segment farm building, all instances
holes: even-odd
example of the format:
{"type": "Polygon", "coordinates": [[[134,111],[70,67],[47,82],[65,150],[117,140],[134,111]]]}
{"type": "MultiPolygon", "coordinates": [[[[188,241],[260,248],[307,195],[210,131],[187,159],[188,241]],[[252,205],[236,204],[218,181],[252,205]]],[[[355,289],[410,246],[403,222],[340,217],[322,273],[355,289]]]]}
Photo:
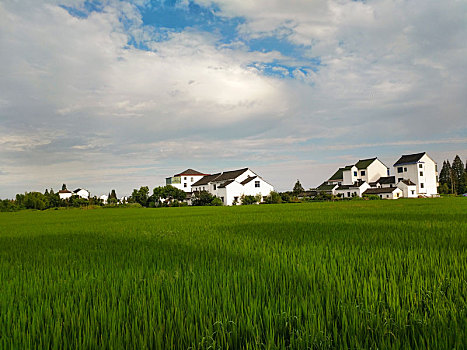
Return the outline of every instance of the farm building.
{"type": "Polygon", "coordinates": [[[205,176],[209,175],[192,169],[188,169],[184,171],[171,177],[166,177],[166,185],[170,185],[184,191],[188,193],[192,193],[192,185],[198,181],[205,176]]]}
{"type": "Polygon", "coordinates": [[[72,196],[72,192],[66,189],[64,189],[59,191],[58,190],[59,198],[63,200],[70,198],[72,196]]]}
{"type": "Polygon", "coordinates": [[[326,181],[316,188],[317,192],[331,193],[346,198],[368,194],[378,194],[382,198],[397,198],[401,197],[412,198],[420,196],[430,197],[437,195],[437,167],[435,162],[424,152],[415,154],[405,155],[401,156],[397,162],[393,165],[395,175],[390,175],[389,168],[385,165],[377,158],[372,158],[360,160],[356,163],[339,169],[326,181]],[[372,193],[373,189],[380,190],[372,193]],[[401,192],[395,190],[397,187],[401,192]]]}
{"type": "Polygon", "coordinates": [[[213,195],[214,195],[221,199],[224,205],[233,205],[240,204],[241,197],[244,195],[261,196],[261,201],[264,201],[267,196],[274,190],[273,186],[267,182],[261,177],[248,168],[238,169],[239,170],[228,171],[211,175],[207,175],[203,177],[195,183],[192,184],[192,192],[202,191],[206,191],[213,195]]]}

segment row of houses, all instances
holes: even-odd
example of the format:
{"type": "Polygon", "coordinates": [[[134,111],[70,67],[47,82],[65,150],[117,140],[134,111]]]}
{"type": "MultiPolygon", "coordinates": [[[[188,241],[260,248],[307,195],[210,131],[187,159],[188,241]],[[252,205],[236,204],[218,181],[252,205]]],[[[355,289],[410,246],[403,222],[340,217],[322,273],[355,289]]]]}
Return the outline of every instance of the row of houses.
{"type": "MultiPolygon", "coordinates": [[[[91,195],[89,191],[88,190],[79,188],[73,191],[70,191],[66,188],[59,191],[58,190],[59,197],[60,199],[65,200],[70,198],[73,197],[89,200],[89,199],[91,195]]],[[[104,194],[99,197],[100,201],[101,199],[104,204],[106,204],[109,202],[109,196],[104,194]]],[[[128,196],[124,196],[116,200],[119,203],[124,203],[128,202],[128,196]]]]}
{"type": "Polygon", "coordinates": [[[241,203],[241,197],[250,195],[253,196],[259,196],[263,202],[269,194],[274,191],[274,187],[260,176],[247,167],[242,169],[220,172],[213,174],[202,173],[192,169],[188,169],[171,177],[166,178],[166,185],[171,185],[186,192],[187,194],[187,200],[190,205],[191,198],[195,192],[205,191],[221,199],[224,205],[236,205],[241,203]]]}
{"type": "Polygon", "coordinates": [[[359,160],[357,163],[340,168],[327,180],[317,187],[315,191],[332,194],[344,198],[367,195],[376,195],[384,199],[410,198],[421,197],[430,197],[437,196],[438,178],[437,167],[436,163],[425,152],[416,154],[402,155],[393,165],[393,171],[394,175],[391,175],[390,169],[376,157],[367,159],[359,160]]]}

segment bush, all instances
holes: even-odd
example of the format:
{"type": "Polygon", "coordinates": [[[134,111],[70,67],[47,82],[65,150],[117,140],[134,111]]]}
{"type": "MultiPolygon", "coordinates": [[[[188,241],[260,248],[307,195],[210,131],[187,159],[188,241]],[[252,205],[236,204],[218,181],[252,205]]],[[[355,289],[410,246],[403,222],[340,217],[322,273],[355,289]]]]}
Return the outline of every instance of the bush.
{"type": "Polygon", "coordinates": [[[272,191],[267,197],[265,201],[268,204],[277,204],[282,203],[282,199],[280,194],[276,192],[272,191]]]}
{"type": "Polygon", "coordinates": [[[216,197],[211,201],[211,205],[214,206],[222,206],[223,204],[222,200],[220,198],[216,197]]]}
{"type": "Polygon", "coordinates": [[[381,200],[380,196],[372,194],[373,195],[364,195],[363,198],[369,200],[381,200]]]}
{"type": "Polygon", "coordinates": [[[255,196],[249,195],[244,195],[241,197],[241,201],[242,205],[247,205],[256,204],[257,202],[257,198],[255,196]]]}

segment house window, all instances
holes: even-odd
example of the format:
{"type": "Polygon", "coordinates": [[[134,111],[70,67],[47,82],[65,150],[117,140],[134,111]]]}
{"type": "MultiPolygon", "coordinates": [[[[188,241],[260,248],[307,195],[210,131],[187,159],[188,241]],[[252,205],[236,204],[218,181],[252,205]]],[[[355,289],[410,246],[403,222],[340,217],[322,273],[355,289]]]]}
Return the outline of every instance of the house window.
{"type": "Polygon", "coordinates": [[[191,177],[191,182],[193,182],[193,177],[191,177]]]}
{"type": "Polygon", "coordinates": [[[351,193],[349,192],[347,192],[347,197],[351,197],[351,193]]]}
{"type": "Polygon", "coordinates": [[[388,167],[387,172],[387,176],[391,175],[390,174],[390,171],[388,167]]]}
{"type": "Polygon", "coordinates": [[[184,183],[184,187],[186,188],[187,187],[187,183],[184,183]]]}
{"type": "Polygon", "coordinates": [[[357,172],[355,170],[354,175],[355,176],[357,176],[357,172]]]}
{"type": "Polygon", "coordinates": [[[213,189],[216,190],[217,189],[216,184],[213,184],[213,189]]]}
{"type": "Polygon", "coordinates": [[[389,195],[386,195],[386,198],[389,198],[389,195]]]}
{"type": "Polygon", "coordinates": [[[413,196],[415,191],[413,190],[411,190],[411,191],[411,192],[413,196]]]}
{"type": "Polygon", "coordinates": [[[423,171],[420,171],[420,176],[423,176],[423,171]]]}
{"type": "Polygon", "coordinates": [[[255,188],[259,188],[260,186],[260,181],[255,181],[255,188]]]}
{"type": "Polygon", "coordinates": [[[407,167],[404,167],[404,172],[407,172],[407,167]]]}
{"type": "Polygon", "coordinates": [[[398,167],[397,170],[398,173],[402,173],[403,171],[403,167],[398,167]]]}
{"type": "Polygon", "coordinates": [[[184,177],[184,180],[188,179],[186,178],[188,177],[184,177]]]}
{"type": "Polygon", "coordinates": [[[420,188],[424,188],[424,183],[420,183],[420,188]]]}
{"type": "Polygon", "coordinates": [[[401,197],[400,196],[400,193],[397,193],[397,198],[401,197]]]}
{"type": "Polygon", "coordinates": [[[403,179],[404,178],[398,178],[398,182],[401,182],[403,179]]]}
{"type": "Polygon", "coordinates": [[[224,197],[221,197],[221,201],[224,202],[224,197]]]}
{"type": "Polygon", "coordinates": [[[419,164],[419,168],[422,168],[424,166],[421,164],[419,164]]]}
{"type": "Polygon", "coordinates": [[[365,176],[365,172],[363,169],[361,172],[361,176],[365,176]]]}

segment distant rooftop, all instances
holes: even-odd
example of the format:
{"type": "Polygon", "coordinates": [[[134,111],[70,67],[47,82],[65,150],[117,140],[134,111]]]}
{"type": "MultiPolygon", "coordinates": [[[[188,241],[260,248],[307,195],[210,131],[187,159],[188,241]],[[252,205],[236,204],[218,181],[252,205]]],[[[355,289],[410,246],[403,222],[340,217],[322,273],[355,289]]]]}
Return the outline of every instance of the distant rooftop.
{"type": "Polygon", "coordinates": [[[424,152],[421,153],[405,155],[402,155],[398,161],[394,164],[394,166],[398,165],[415,163],[419,161],[426,153],[424,152]]]}

